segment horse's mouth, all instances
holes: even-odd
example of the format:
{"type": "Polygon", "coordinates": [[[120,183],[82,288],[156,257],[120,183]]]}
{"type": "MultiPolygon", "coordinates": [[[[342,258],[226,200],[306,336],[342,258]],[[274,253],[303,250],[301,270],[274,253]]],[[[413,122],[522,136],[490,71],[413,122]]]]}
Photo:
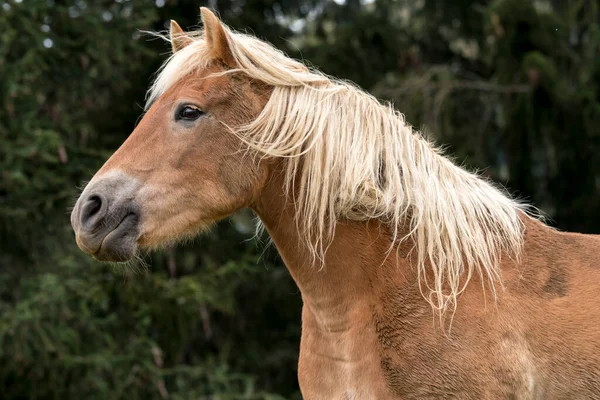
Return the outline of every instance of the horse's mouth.
{"type": "Polygon", "coordinates": [[[99,261],[120,262],[124,262],[130,260],[137,253],[137,240],[139,229],[139,215],[133,212],[128,212],[121,220],[114,229],[107,234],[102,240],[98,250],[91,255],[99,261]]]}

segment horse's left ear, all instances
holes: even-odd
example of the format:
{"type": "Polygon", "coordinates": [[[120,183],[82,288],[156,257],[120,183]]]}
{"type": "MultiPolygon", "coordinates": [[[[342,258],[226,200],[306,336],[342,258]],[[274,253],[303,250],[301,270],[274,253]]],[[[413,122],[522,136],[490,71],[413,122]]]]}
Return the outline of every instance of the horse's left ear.
{"type": "Polygon", "coordinates": [[[201,7],[200,10],[204,27],[205,39],[209,47],[211,53],[213,57],[220,60],[230,67],[235,68],[236,64],[229,45],[228,34],[218,18],[206,7],[201,7]]]}

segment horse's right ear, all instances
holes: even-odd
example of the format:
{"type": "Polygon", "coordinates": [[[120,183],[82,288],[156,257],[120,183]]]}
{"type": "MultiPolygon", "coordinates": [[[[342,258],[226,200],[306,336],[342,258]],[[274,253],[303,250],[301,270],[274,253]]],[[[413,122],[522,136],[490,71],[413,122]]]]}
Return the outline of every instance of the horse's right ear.
{"type": "Polygon", "coordinates": [[[172,45],[172,49],[173,53],[175,53],[188,45],[193,42],[193,39],[186,34],[176,21],[171,20],[170,27],[170,40],[172,45]]]}

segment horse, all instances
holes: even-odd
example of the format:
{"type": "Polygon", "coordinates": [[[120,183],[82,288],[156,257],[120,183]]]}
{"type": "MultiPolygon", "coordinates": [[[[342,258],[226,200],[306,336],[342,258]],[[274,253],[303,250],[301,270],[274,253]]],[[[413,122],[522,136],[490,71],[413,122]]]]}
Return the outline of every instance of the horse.
{"type": "Polygon", "coordinates": [[[145,114],[138,126],[86,185],[72,211],[71,220],[79,248],[100,261],[126,262],[143,250],[161,247],[195,235],[242,208],[251,208],[266,229],[301,293],[303,304],[298,379],[304,399],[569,399],[600,398],[600,318],[595,300],[600,292],[599,237],[559,231],[547,226],[531,207],[510,197],[501,187],[457,165],[407,123],[402,114],[349,82],[338,80],[289,57],[271,45],[252,36],[232,31],[207,8],[201,8],[203,29],[186,33],[172,20],[168,38],[173,54],[164,62],[148,92],[145,114]]]}

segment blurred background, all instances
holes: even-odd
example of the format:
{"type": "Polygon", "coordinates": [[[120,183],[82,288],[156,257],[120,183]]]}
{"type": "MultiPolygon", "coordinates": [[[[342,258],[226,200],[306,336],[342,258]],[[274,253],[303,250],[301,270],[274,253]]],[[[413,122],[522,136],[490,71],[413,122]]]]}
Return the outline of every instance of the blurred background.
{"type": "Polygon", "coordinates": [[[0,399],[300,399],[296,379],[300,326],[301,297],[275,251],[267,246],[266,238],[252,239],[253,217],[247,210],[221,223],[209,234],[183,247],[146,256],[147,268],[139,264],[137,272],[95,262],[76,247],[69,221],[69,210],[82,186],[128,136],[142,112],[146,87],[169,51],[169,45],[143,34],[142,30],[166,30],[171,18],[188,30],[199,26],[199,5],[211,7],[233,28],[253,34],[335,76],[352,80],[382,99],[391,100],[410,122],[441,143],[460,162],[507,186],[510,192],[535,204],[552,217],[551,224],[565,230],[600,232],[600,141],[600,1],[592,0],[374,0],[215,0],[204,2],[185,0],[0,0],[0,399]]]}

